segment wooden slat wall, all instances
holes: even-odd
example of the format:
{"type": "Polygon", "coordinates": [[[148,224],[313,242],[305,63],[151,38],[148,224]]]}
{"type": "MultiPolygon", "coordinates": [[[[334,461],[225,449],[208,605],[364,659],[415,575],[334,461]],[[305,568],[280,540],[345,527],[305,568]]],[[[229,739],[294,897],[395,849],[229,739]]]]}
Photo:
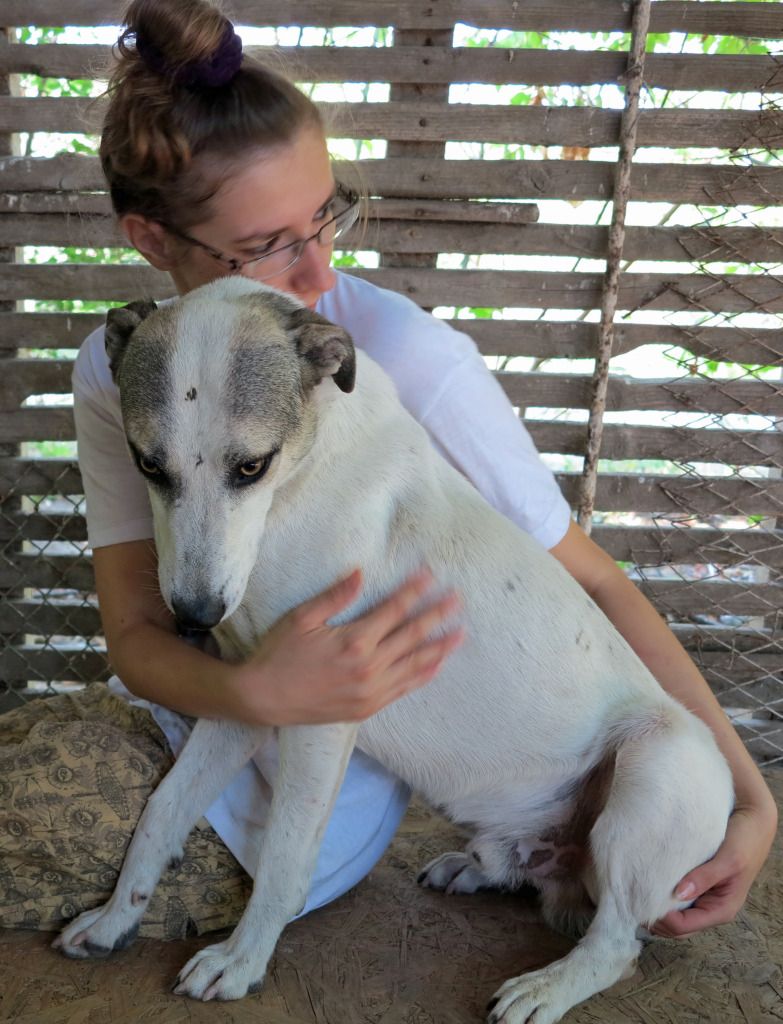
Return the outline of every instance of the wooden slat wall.
{"type": "MultiPolygon", "coordinates": [[[[626,59],[622,52],[448,45],[454,24],[509,31],[629,32],[631,6],[618,0],[518,0],[374,0],[233,0],[236,22],[256,26],[391,26],[405,45],[276,47],[272,58],[309,83],[387,82],[392,90],[389,102],[323,104],[331,135],[345,139],[383,138],[390,144],[386,157],[359,161],[360,175],[370,193],[370,228],[356,244],[382,254],[380,268],[356,273],[408,295],[423,306],[543,310],[539,320],[458,320],[488,356],[535,359],[533,370],[506,369],[497,374],[543,453],[578,457],[585,451],[584,422],[570,415],[552,419],[536,409],[586,411],[590,401],[589,368],[552,373],[547,359],[591,358],[604,275],[579,261],[605,258],[607,227],[548,221],[536,205],[550,199],[578,203],[612,197],[620,111],[592,106],[448,103],[449,84],[592,87],[621,81],[626,59]],[[568,269],[441,269],[435,264],[441,252],[566,258],[568,269]],[[475,151],[444,159],[446,142],[523,144],[540,148],[523,160],[482,159],[475,151]]],[[[783,647],[779,639],[783,556],[783,437],[781,377],[710,380],[696,370],[657,380],[611,376],[607,409],[615,414],[663,413],[658,422],[607,422],[601,457],[616,461],[599,478],[595,537],[617,560],[644,568],[664,564],[684,567],[678,578],[649,578],[641,585],[676,627],[727,705],[781,699],[783,647]],[[664,459],[682,466],[679,475],[627,470],[622,462],[664,459]],[[763,415],[776,431],[755,420],[739,428],[725,415],[763,415]],[[725,475],[706,477],[700,464],[725,464],[725,475]],[[676,417],[696,411],[703,417],[685,428],[676,417]],[[727,516],[737,525],[754,516],[754,529],[727,529],[727,516]]],[[[17,247],[18,260],[0,267],[0,298],[13,305],[0,311],[0,356],[23,352],[4,363],[0,389],[0,487],[9,500],[0,521],[0,587],[11,596],[0,610],[0,634],[13,639],[0,659],[0,676],[14,689],[33,679],[89,678],[106,671],[101,650],[84,649],[80,638],[99,636],[100,625],[93,599],[76,600],[93,587],[83,521],[78,513],[80,478],[74,459],[32,456],[25,444],[74,438],[69,392],[70,358],[47,350],[74,349],[101,320],[100,314],[27,311],[24,300],[126,301],[143,293],[161,297],[172,293],[168,278],[143,265],[33,264],[22,259],[22,246],[121,247],[96,157],[62,154],[50,157],[0,156],[0,249],[17,247]]],[[[772,268],[783,250],[783,229],[712,225],[630,226],[623,259],[647,263],[622,275],[615,349],[617,356],[653,344],[684,348],[696,360],[782,366],[783,284],[772,268]],[[721,313],[717,324],[684,327],[676,313],[721,313]],[[665,313],[664,322],[626,321],[627,312],[665,313]],[[760,311],[769,316],[753,328],[733,315],[760,311]]],[[[652,148],[633,168],[631,201],[736,208],[783,205],[783,169],[779,160],[741,161],[736,154],[779,148],[783,121],[775,103],[711,110],[710,92],[783,93],[783,62],[772,46],[767,53],[647,55],[647,89],[704,93],[703,109],[642,109],[637,145],[652,148]],[[694,159],[684,165],[673,152],[678,146],[693,150],[694,159]]],[[[655,1],[651,31],[779,39],[783,34],[783,3],[655,1]]],[[[94,44],[25,45],[0,38],[0,75],[100,79],[111,57],[110,47],[94,44]]],[[[0,94],[0,132],[94,132],[100,121],[103,100],[21,96],[0,94]]],[[[117,25],[124,3],[106,0],[5,0],[0,18],[9,25],[117,25]]],[[[579,498],[576,472],[560,471],[559,481],[572,504],[579,498]]]]}

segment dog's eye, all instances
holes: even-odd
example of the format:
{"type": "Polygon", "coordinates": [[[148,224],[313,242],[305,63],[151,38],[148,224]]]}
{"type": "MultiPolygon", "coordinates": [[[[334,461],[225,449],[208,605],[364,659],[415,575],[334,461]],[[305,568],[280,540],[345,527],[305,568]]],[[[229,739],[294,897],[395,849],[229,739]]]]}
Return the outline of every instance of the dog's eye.
{"type": "Polygon", "coordinates": [[[237,482],[241,485],[252,483],[261,478],[268,470],[275,452],[272,452],[260,459],[244,462],[237,467],[237,482]]]}
{"type": "Polygon", "coordinates": [[[139,456],[138,462],[140,470],[146,475],[151,476],[161,474],[161,468],[155,460],[146,458],[143,456],[139,456]]]}

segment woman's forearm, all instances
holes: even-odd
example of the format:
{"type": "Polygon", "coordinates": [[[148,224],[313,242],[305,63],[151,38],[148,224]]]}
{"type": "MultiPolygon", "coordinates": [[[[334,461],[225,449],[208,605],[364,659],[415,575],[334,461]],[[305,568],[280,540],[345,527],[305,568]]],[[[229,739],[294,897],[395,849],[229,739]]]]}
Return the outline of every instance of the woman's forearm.
{"type": "Polygon", "coordinates": [[[114,640],[109,650],[112,666],[130,692],[137,696],[189,716],[216,719],[236,719],[240,717],[234,685],[235,667],[190,645],[174,633],[154,623],[144,622],[131,626],[114,640]]]}

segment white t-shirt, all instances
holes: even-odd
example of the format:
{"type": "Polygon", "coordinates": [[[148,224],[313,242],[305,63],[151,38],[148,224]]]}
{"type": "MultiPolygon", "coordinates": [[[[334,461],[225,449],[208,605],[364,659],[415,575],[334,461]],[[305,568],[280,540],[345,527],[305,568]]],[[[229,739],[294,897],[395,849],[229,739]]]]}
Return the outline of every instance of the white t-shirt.
{"type": "MultiPolygon", "coordinates": [[[[542,463],[529,435],[469,337],[419,309],[410,299],[338,271],[334,288],[320,298],[316,311],[348,330],[356,344],[380,364],[394,381],[403,404],[428,432],[436,448],[469,479],[491,504],[549,549],[565,536],[571,513],[550,470],[542,463]]],[[[111,378],[101,327],[85,339],[72,372],[80,468],[84,484],[89,542],[93,548],[153,537],[152,518],[144,480],[135,468],[125,443],[118,391],[111,378]]],[[[405,812],[409,796],[408,788],[365,755],[355,752],[328,826],[304,913],[341,895],[368,873],[385,850],[405,812]]],[[[259,774],[271,775],[275,752],[265,748],[248,764],[206,813],[206,817],[249,874],[254,873],[252,836],[265,820],[267,802],[259,774]]],[[[177,755],[190,732],[190,720],[164,708],[134,699],[115,676],[110,683],[115,692],[150,709],[177,755]]]]}

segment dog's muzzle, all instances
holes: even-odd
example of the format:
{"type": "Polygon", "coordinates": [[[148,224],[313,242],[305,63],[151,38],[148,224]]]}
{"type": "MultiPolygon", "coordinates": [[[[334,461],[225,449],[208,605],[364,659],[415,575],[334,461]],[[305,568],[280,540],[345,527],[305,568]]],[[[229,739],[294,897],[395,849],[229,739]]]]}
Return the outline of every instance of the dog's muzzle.
{"type": "Polygon", "coordinates": [[[216,597],[200,598],[196,600],[184,600],[177,596],[171,595],[171,608],[181,635],[196,632],[207,632],[219,624],[226,612],[226,605],[222,597],[216,597]]]}
{"type": "Polygon", "coordinates": [[[176,623],[177,635],[189,645],[215,657],[220,657],[220,651],[218,643],[211,631],[202,629],[197,629],[183,625],[178,622],[176,623]]]}

